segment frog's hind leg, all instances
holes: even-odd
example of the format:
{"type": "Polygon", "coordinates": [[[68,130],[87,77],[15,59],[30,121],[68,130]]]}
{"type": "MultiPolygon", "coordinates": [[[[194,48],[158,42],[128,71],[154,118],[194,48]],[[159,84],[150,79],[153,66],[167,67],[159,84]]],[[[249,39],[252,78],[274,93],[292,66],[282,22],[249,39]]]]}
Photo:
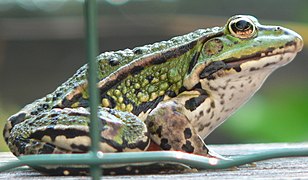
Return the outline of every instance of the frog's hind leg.
{"type": "MultiPolygon", "coordinates": [[[[80,107],[78,108],[63,108],[65,109],[56,108],[49,111],[28,119],[14,126],[10,131],[8,139],[10,149],[18,156],[20,154],[40,154],[63,153],[84,153],[88,151],[92,140],[89,138],[90,114],[89,109],[80,107]]],[[[144,123],[135,116],[129,113],[123,112],[116,110],[104,108],[99,108],[98,115],[98,120],[102,123],[100,148],[104,152],[144,151],[148,146],[149,142],[149,138],[147,133],[147,129],[144,123]]]]}

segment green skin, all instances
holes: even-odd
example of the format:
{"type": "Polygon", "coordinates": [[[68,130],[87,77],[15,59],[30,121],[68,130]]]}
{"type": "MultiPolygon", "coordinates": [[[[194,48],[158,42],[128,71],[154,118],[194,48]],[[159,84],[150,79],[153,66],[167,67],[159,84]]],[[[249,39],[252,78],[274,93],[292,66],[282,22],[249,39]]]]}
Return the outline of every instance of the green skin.
{"type": "MultiPolygon", "coordinates": [[[[225,26],[200,30],[165,41],[133,49],[104,53],[98,56],[97,61],[99,68],[99,80],[98,85],[100,93],[99,119],[103,125],[101,141],[101,151],[106,152],[142,151],[157,149],[181,151],[207,156],[216,156],[206,146],[203,139],[251,97],[260,87],[268,75],[276,69],[290,62],[301,49],[303,45],[301,37],[293,31],[281,27],[260,25],[253,16],[232,16],[225,26]]],[[[34,154],[65,153],[84,153],[88,151],[91,141],[89,137],[89,117],[87,79],[87,64],[79,69],[75,75],[49,95],[30,104],[8,119],[3,134],[10,149],[15,156],[34,154]]]]}

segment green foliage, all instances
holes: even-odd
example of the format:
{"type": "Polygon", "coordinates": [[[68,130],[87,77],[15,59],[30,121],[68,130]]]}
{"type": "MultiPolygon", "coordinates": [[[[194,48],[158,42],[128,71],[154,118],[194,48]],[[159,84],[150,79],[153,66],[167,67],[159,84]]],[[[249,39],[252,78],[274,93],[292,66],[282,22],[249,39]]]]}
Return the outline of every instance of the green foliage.
{"type": "Polygon", "coordinates": [[[308,141],[308,135],[308,87],[302,87],[296,89],[274,88],[273,91],[266,93],[262,96],[255,96],[252,100],[236,113],[224,124],[223,129],[242,142],[289,142],[308,141]]]}

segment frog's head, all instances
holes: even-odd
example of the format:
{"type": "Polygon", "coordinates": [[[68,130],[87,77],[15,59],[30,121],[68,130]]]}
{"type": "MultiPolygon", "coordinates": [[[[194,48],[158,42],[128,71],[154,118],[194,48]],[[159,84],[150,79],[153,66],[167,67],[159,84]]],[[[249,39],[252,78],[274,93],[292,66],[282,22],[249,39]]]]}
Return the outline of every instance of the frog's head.
{"type": "Polygon", "coordinates": [[[225,27],[218,29],[218,31],[206,37],[198,47],[199,56],[197,61],[191,72],[184,78],[184,85],[186,89],[202,88],[208,93],[212,102],[211,106],[219,112],[220,116],[220,122],[227,117],[250,98],[260,87],[268,75],[276,69],[290,62],[303,47],[303,43],[302,39],[297,33],[285,28],[277,26],[267,26],[259,24],[257,20],[251,16],[234,16],[229,19],[225,27]]]}
{"type": "Polygon", "coordinates": [[[296,33],[288,29],[278,26],[272,26],[262,25],[258,23],[257,19],[251,16],[243,15],[238,15],[230,18],[225,26],[211,37],[205,39],[200,45],[200,54],[198,60],[191,73],[187,75],[184,84],[188,89],[203,81],[215,81],[219,82],[220,79],[228,79],[228,81],[235,81],[240,82],[240,79],[244,77],[254,80],[255,79],[259,79],[263,81],[272,71],[290,62],[303,47],[303,42],[301,37],[296,33]]]}

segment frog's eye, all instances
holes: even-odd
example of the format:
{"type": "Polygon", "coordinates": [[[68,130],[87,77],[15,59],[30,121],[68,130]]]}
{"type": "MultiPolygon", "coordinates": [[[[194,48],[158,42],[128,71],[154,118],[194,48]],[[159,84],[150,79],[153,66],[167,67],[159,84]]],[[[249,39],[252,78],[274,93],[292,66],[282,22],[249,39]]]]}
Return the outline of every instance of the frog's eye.
{"type": "Polygon", "coordinates": [[[251,20],[247,18],[242,17],[240,18],[234,19],[229,22],[229,27],[228,25],[229,30],[233,36],[243,39],[252,37],[255,33],[256,32],[256,28],[254,24],[251,20]]]}

